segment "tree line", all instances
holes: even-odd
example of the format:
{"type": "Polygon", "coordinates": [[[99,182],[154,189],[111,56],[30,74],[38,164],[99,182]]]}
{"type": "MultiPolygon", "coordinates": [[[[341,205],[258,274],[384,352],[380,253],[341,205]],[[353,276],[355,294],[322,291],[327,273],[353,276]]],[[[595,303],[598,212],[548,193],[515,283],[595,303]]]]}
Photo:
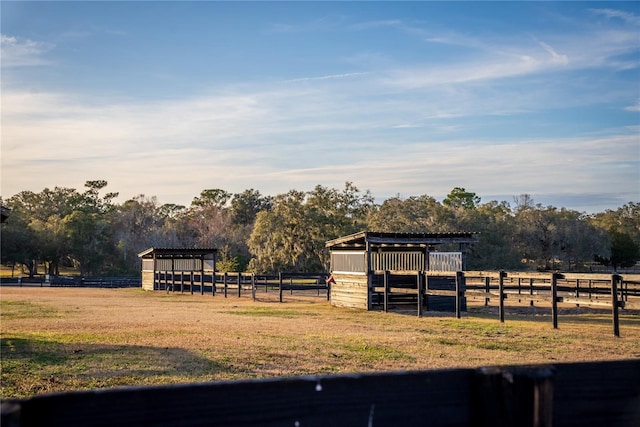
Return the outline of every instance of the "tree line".
{"type": "Polygon", "coordinates": [[[577,211],[538,204],[527,194],[514,197],[512,203],[501,201],[482,203],[480,196],[456,186],[441,203],[431,196],[392,197],[378,204],[369,191],[361,191],[349,181],[340,190],[319,185],[309,192],[294,190],[269,197],[252,188],[235,194],[220,189],[206,189],[193,199],[190,206],[158,203],[156,198],[141,194],[120,204],[114,202],[119,193],[106,192],[107,180],[87,181],[82,191],[64,187],[46,188],[40,192],[23,191],[1,202],[11,212],[1,231],[1,262],[9,267],[23,269],[31,276],[38,274],[59,274],[61,267],[73,267],[84,276],[139,274],[140,264],[137,254],[150,247],[209,247],[218,249],[218,270],[263,273],[328,271],[329,255],[325,248],[325,241],[361,231],[394,232],[479,232],[479,242],[471,247],[467,260],[468,269],[561,269],[567,271],[588,270],[594,262],[614,269],[632,266],[640,259],[640,203],[630,202],[616,209],[589,215],[577,211]]]}

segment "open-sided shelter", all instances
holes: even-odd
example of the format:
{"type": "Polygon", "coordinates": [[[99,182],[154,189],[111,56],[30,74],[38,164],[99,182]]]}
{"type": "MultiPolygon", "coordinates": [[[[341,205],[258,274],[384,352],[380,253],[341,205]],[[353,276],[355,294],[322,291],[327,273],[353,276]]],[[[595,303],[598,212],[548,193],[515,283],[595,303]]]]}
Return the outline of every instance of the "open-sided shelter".
{"type": "Polygon", "coordinates": [[[142,261],[142,288],[146,290],[175,289],[178,285],[182,291],[186,285],[193,291],[194,286],[199,286],[202,292],[206,286],[212,286],[215,276],[217,250],[212,248],[150,248],[138,254],[142,261]]]}
{"type": "Polygon", "coordinates": [[[468,245],[477,242],[476,233],[468,232],[428,233],[400,233],[361,232],[328,241],[325,246],[330,250],[332,283],[331,288],[331,304],[337,306],[371,309],[374,301],[375,287],[384,271],[425,271],[429,270],[442,271],[461,271],[465,269],[465,257],[468,245]],[[435,248],[445,244],[457,246],[458,251],[450,252],[438,252],[435,248]]]}

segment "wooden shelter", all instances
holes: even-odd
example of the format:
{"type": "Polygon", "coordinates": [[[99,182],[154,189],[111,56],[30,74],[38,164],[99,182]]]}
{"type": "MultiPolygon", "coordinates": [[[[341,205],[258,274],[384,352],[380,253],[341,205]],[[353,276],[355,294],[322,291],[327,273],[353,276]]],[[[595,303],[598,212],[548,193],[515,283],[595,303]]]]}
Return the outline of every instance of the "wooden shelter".
{"type": "Polygon", "coordinates": [[[398,233],[360,232],[329,241],[325,245],[330,250],[332,283],[330,293],[332,305],[366,309],[370,310],[377,301],[376,286],[381,286],[381,281],[385,271],[417,272],[422,271],[461,271],[465,269],[465,257],[468,245],[477,242],[476,233],[467,232],[435,233],[398,233]],[[439,252],[435,249],[444,244],[456,246],[460,250],[453,252],[439,252]]]}
{"type": "Polygon", "coordinates": [[[196,285],[203,294],[205,286],[214,286],[217,250],[212,248],[156,248],[152,247],[138,254],[142,261],[142,288],[146,290],[175,289],[178,285],[182,291],[186,285],[192,293],[196,285]]]}

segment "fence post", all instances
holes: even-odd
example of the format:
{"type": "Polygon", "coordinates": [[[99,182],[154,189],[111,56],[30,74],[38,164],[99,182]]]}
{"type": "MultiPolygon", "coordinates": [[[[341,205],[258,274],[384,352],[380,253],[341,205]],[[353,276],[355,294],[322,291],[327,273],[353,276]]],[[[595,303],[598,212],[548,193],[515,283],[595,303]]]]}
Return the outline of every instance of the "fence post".
{"type": "Polygon", "coordinates": [[[551,283],[552,311],[552,316],[553,328],[556,329],[558,328],[558,309],[557,302],[558,304],[557,287],[557,279],[563,275],[556,273],[552,273],[551,283]]]}
{"type": "Polygon", "coordinates": [[[505,312],[504,301],[505,297],[504,288],[504,278],[506,277],[506,273],[504,271],[500,271],[499,274],[499,318],[501,323],[505,323],[505,312]]]}
{"type": "Polygon", "coordinates": [[[390,288],[390,274],[388,270],[385,270],[384,273],[383,281],[384,287],[384,297],[383,301],[384,305],[384,312],[387,313],[388,311],[389,290],[390,288]]]}
{"type": "Polygon", "coordinates": [[[283,303],[283,281],[282,272],[279,272],[279,302],[283,303]]]}
{"type": "Polygon", "coordinates": [[[330,279],[329,278],[325,276],[325,282],[327,286],[327,301],[330,301],[331,283],[328,279],[330,279]]]}
{"type": "Polygon", "coordinates": [[[613,332],[616,337],[620,337],[619,326],[618,298],[617,293],[618,293],[617,286],[621,276],[617,275],[618,274],[613,274],[611,278],[611,290],[612,306],[613,328],[613,332]]]}
{"type": "Polygon", "coordinates": [[[217,279],[215,270],[213,270],[212,273],[212,296],[215,296],[216,292],[216,281],[217,279]]]}
{"type": "Polygon", "coordinates": [[[225,271],[223,276],[224,292],[224,297],[227,298],[228,288],[228,273],[226,272],[225,271]]]}
{"type": "Polygon", "coordinates": [[[255,273],[252,273],[251,275],[251,279],[252,297],[253,301],[256,301],[256,286],[255,273]]]}
{"type": "Polygon", "coordinates": [[[240,272],[239,271],[237,275],[238,289],[238,297],[241,297],[242,283],[242,273],[240,272]]]}
{"type": "Polygon", "coordinates": [[[460,319],[461,317],[462,302],[463,296],[465,290],[464,277],[464,273],[461,271],[457,271],[456,274],[455,286],[456,290],[455,302],[456,306],[455,310],[456,314],[456,318],[460,319]]]}
{"type": "Polygon", "coordinates": [[[473,394],[477,397],[471,407],[471,414],[474,425],[491,426],[551,427],[553,423],[553,417],[554,371],[552,367],[541,366],[537,367],[531,367],[483,368],[479,369],[474,377],[473,394]]]}
{"type": "Polygon", "coordinates": [[[418,307],[417,305],[418,313],[418,317],[421,318],[423,314],[423,307],[422,302],[424,294],[423,287],[423,280],[424,276],[422,271],[418,271],[417,274],[417,291],[418,307]]]}
{"type": "Polygon", "coordinates": [[[429,287],[429,276],[426,270],[424,273],[424,290],[425,296],[424,307],[424,311],[429,311],[429,297],[428,293],[429,287]]]}
{"type": "Polygon", "coordinates": [[[190,287],[191,295],[195,294],[194,293],[193,289],[194,283],[194,271],[191,271],[190,274],[190,287]]]}
{"type": "MultiPolygon", "coordinates": [[[[490,286],[491,278],[489,277],[485,277],[485,291],[488,295],[490,292],[490,286]]],[[[489,304],[490,299],[489,297],[485,297],[485,306],[488,306],[489,304]]]]}

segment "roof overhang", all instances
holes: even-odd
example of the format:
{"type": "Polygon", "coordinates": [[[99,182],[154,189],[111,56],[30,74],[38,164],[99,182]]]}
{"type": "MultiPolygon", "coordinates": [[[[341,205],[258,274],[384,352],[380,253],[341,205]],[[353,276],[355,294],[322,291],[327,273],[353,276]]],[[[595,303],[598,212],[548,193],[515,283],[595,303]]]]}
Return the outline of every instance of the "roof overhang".
{"type": "Polygon", "coordinates": [[[461,244],[475,243],[478,241],[476,232],[453,232],[431,233],[394,233],[372,232],[359,232],[353,234],[328,241],[325,246],[332,250],[351,250],[358,249],[365,250],[368,243],[371,248],[408,249],[448,243],[461,244]]]}
{"type": "Polygon", "coordinates": [[[138,257],[143,258],[197,258],[201,258],[210,255],[214,255],[218,250],[214,248],[154,248],[152,247],[138,254],[138,257]]]}

